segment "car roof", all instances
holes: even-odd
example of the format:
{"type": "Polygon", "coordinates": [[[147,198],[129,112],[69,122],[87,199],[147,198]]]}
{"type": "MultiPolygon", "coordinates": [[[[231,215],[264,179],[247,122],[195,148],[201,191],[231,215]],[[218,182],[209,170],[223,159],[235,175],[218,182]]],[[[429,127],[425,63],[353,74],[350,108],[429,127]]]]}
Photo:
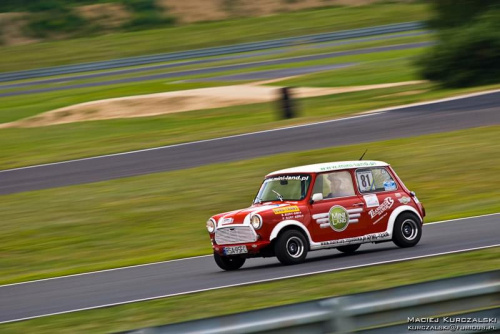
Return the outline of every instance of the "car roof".
{"type": "Polygon", "coordinates": [[[369,167],[377,167],[388,166],[389,164],[381,161],[363,160],[361,161],[357,160],[355,161],[343,161],[314,164],[294,167],[280,170],[269,173],[266,177],[274,175],[285,174],[310,173],[316,173],[339,170],[344,169],[356,168],[369,167]]]}

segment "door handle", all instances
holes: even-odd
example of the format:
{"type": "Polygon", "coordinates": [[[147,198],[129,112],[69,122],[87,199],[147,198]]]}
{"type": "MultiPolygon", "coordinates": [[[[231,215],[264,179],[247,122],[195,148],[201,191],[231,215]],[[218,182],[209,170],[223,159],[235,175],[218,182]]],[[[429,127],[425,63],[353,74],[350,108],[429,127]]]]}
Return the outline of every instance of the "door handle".
{"type": "Polygon", "coordinates": [[[353,206],[358,207],[364,206],[364,203],[362,202],[358,203],[353,204],[353,206]]]}

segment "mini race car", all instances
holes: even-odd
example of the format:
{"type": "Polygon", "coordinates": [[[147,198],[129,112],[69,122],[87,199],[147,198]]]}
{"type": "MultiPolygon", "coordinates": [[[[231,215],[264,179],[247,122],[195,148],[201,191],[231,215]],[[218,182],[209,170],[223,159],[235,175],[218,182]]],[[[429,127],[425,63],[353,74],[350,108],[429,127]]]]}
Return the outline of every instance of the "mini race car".
{"type": "Polygon", "coordinates": [[[399,247],[412,247],[418,243],[422,234],[422,227],[425,210],[414,193],[408,190],[388,163],[377,161],[343,161],[302,166],[272,172],[266,176],[250,208],[218,214],[211,217],[206,224],[213,247],[215,263],[224,270],[237,270],[244,264],[247,258],[276,256],[281,263],[287,265],[297,264],[304,261],[308,252],[322,249],[335,248],[344,253],[353,253],[364,243],[376,243],[392,241],[399,247]]]}

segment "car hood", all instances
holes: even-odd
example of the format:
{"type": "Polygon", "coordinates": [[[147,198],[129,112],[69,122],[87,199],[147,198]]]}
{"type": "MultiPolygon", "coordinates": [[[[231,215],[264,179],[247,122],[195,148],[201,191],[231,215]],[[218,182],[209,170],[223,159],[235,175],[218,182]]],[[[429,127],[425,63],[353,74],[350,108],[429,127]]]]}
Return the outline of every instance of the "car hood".
{"type": "Polygon", "coordinates": [[[233,211],[222,214],[217,221],[217,226],[219,227],[226,226],[234,224],[241,224],[250,225],[250,216],[253,214],[263,214],[268,211],[279,208],[285,207],[297,204],[282,203],[284,204],[268,204],[252,206],[247,208],[233,211]]]}

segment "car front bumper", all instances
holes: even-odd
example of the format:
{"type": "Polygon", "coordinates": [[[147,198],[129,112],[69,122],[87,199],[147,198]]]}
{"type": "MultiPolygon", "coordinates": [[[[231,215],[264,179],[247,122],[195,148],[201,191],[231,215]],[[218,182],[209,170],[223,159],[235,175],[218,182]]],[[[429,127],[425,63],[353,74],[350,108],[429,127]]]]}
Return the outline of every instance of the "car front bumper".
{"type": "Polygon", "coordinates": [[[263,253],[265,251],[266,255],[268,250],[271,243],[270,241],[266,241],[258,240],[258,241],[247,243],[230,244],[222,245],[215,244],[212,246],[214,251],[215,252],[222,256],[226,256],[224,249],[228,247],[246,246],[247,252],[248,253],[238,254],[239,256],[248,257],[253,257],[264,256],[263,253]]]}

